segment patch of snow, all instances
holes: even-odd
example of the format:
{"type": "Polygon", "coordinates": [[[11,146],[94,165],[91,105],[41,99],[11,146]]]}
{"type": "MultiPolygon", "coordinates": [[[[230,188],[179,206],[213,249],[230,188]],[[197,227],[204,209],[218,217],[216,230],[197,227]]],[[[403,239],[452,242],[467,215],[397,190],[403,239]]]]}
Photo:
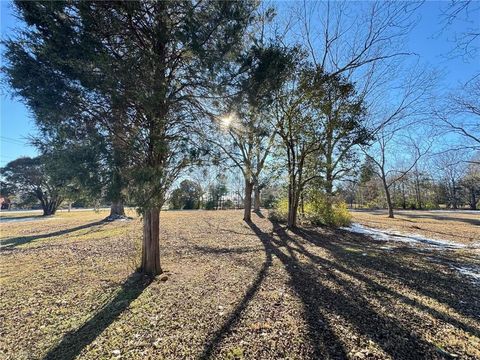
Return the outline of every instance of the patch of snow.
{"type": "Polygon", "coordinates": [[[452,268],[456,270],[461,273],[461,274],[471,278],[475,283],[480,283],[480,268],[476,267],[477,268],[471,267],[460,267],[452,266],[452,268]]]}
{"type": "Polygon", "coordinates": [[[417,234],[405,234],[392,230],[383,230],[368,228],[358,223],[354,223],[347,227],[343,227],[342,229],[355,233],[367,235],[371,237],[375,240],[384,241],[393,241],[410,243],[416,245],[421,244],[441,249],[458,249],[467,247],[466,245],[442,240],[431,239],[417,234]]]}

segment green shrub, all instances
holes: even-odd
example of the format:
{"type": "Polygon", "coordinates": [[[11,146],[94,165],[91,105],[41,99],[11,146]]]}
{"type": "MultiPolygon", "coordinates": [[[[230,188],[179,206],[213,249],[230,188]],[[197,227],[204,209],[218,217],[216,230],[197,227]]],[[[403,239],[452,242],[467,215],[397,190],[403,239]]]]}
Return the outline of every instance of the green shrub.
{"type": "Polygon", "coordinates": [[[227,209],[234,209],[235,207],[235,205],[233,201],[229,199],[228,199],[224,201],[222,205],[222,208],[227,209]]]}
{"type": "Polygon", "coordinates": [[[288,215],[288,198],[279,198],[275,203],[273,208],[269,213],[269,218],[274,221],[280,222],[284,222],[287,221],[288,215]]]}
{"type": "MultiPolygon", "coordinates": [[[[348,210],[346,203],[333,198],[328,201],[325,195],[319,192],[309,194],[308,200],[304,205],[304,211],[303,218],[299,208],[299,220],[305,220],[313,225],[325,225],[337,227],[344,226],[348,226],[351,222],[351,215],[348,210]]],[[[285,222],[288,217],[288,198],[282,198],[276,202],[274,209],[269,214],[270,220],[281,222],[285,222]]]]}
{"type": "Polygon", "coordinates": [[[205,204],[205,210],[214,210],[215,208],[215,202],[212,200],[208,200],[205,204]]]}
{"type": "Polygon", "coordinates": [[[309,196],[309,201],[304,205],[305,213],[305,218],[314,225],[325,225],[338,227],[343,226],[348,226],[351,222],[351,216],[345,202],[332,198],[328,199],[325,195],[319,192],[315,192],[309,196]]]}
{"type": "Polygon", "coordinates": [[[433,209],[439,209],[439,204],[434,201],[428,200],[427,200],[424,205],[424,209],[428,210],[433,209]]]}
{"type": "Polygon", "coordinates": [[[368,209],[372,209],[376,210],[377,209],[381,209],[386,207],[386,202],[384,205],[384,201],[383,201],[379,199],[375,199],[366,203],[364,207],[368,209]]]}

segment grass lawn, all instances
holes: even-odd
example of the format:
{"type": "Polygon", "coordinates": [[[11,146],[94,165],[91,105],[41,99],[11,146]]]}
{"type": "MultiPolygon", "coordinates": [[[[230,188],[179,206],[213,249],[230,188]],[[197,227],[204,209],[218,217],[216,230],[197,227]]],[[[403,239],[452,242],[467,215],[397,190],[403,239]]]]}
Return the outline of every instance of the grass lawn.
{"type": "MultiPolygon", "coordinates": [[[[375,241],[366,236],[339,230],[307,228],[291,232],[261,216],[254,215],[252,224],[243,223],[241,211],[168,211],[161,214],[161,262],[166,273],[151,282],[134,272],[139,254],[142,225],[140,219],[107,223],[101,221],[108,213],[82,212],[60,213],[51,219],[0,224],[2,247],[0,258],[0,359],[7,359],[207,359],[476,359],[480,359],[480,283],[455,269],[480,266],[479,253],[474,249],[440,250],[403,243],[375,241]]],[[[464,222],[471,232],[476,231],[478,224],[464,222]]]]}

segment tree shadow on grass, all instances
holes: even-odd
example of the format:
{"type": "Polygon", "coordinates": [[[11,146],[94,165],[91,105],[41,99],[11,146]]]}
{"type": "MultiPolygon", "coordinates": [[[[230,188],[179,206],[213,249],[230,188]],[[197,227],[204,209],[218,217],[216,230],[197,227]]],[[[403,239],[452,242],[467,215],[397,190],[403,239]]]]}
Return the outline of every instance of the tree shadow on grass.
{"type": "MultiPolygon", "coordinates": [[[[271,236],[262,232],[253,222],[246,222],[249,226],[261,240],[264,248],[266,258],[254,281],[221,328],[214,333],[206,344],[202,353],[199,358],[202,359],[209,359],[214,354],[221,342],[231,331],[240,320],[241,316],[260,288],[263,282],[268,275],[268,270],[272,264],[272,255],[278,257],[284,264],[288,271],[290,263],[285,263],[280,251],[271,240],[271,236]]],[[[315,301],[305,296],[303,290],[310,287],[305,286],[296,287],[295,281],[293,281],[294,290],[298,293],[303,301],[306,317],[308,324],[308,332],[312,346],[314,350],[314,358],[338,358],[343,359],[347,357],[343,346],[324,318],[319,313],[310,311],[311,307],[315,306],[315,301]],[[317,328],[322,328],[321,334],[317,332],[317,328]]]]}
{"type": "Polygon", "coordinates": [[[462,222],[473,225],[480,226],[480,220],[471,218],[450,216],[439,214],[414,214],[403,212],[398,215],[402,216],[415,219],[429,219],[436,220],[444,222],[462,222]]]}
{"type": "Polygon", "coordinates": [[[258,248],[252,247],[243,247],[221,248],[209,246],[206,246],[192,245],[192,246],[188,247],[188,249],[192,249],[197,252],[207,254],[214,254],[218,255],[225,254],[229,255],[230,254],[242,254],[247,253],[258,252],[258,248]]]}
{"type": "Polygon", "coordinates": [[[151,283],[151,279],[138,273],[133,273],[122,285],[121,289],[113,299],[105,305],[89,320],[76,331],[66,334],[58,345],[51,349],[44,358],[44,360],[62,359],[63,360],[71,360],[77,357],[81,351],[91,343],[128,308],[131,302],[138,298],[143,291],[151,283]]]}
{"type": "Polygon", "coordinates": [[[81,230],[100,225],[107,224],[103,220],[89,223],[69,229],[62,230],[50,233],[12,238],[1,240],[0,244],[0,248],[3,250],[13,249],[14,248],[21,245],[39,240],[46,239],[51,237],[55,237],[81,230]]]}
{"type": "Polygon", "coordinates": [[[266,217],[262,214],[261,210],[254,210],[253,212],[260,218],[264,219],[266,217]]]}
{"type": "Polygon", "coordinates": [[[267,275],[269,267],[272,265],[272,258],[270,250],[265,248],[266,257],[264,262],[254,281],[228,318],[224,323],[221,328],[214,333],[206,344],[202,353],[199,358],[202,359],[209,359],[215,351],[222,340],[240,320],[242,314],[245,310],[252,299],[258,291],[260,287],[267,275]]]}
{"type": "MultiPolygon", "coordinates": [[[[419,289],[429,286],[429,283],[433,281],[440,288],[445,285],[444,281],[448,283],[453,283],[452,279],[447,280],[448,276],[439,275],[442,280],[438,280],[436,272],[431,270],[423,271],[412,269],[408,271],[398,265],[389,265],[395,262],[391,257],[386,257],[386,263],[380,267],[372,266],[377,260],[377,256],[364,256],[365,253],[348,254],[345,250],[340,248],[333,250],[335,257],[334,261],[319,257],[305,250],[305,248],[298,240],[292,239],[292,243],[296,245],[296,251],[308,257],[314,263],[346,274],[365,284],[369,292],[369,296],[376,298],[380,301],[385,298],[385,295],[394,299],[410,307],[414,307],[438,319],[449,323],[453,326],[464,330],[474,336],[480,337],[480,329],[476,328],[441,311],[417,301],[396,291],[391,288],[371,279],[368,275],[364,275],[365,270],[372,269],[376,272],[381,272],[386,276],[394,280],[402,280],[406,276],[412,276],[412,281],[407,284],[408,288],[416,292],[421,292],[419,289]],[[407,275],[403,275],[406,271],[407,275]]],[[[470,301],[470,311],[462,315],[467,316],[472,314],[476,311],[472,301],[470,301]]],[[[463,294],[459,294],[457,304],[464,302],[463,294]]],[[[470,287],[468,283],[462,281],[461,286],[469,289],[470,287]]],[[[326,243],[325,247],[332,249],[335,245],[326,243]]],[[[303,229],[295,231],[298,234],[305,234],[303,229]]],[[[433,294],[428,294],[428,296],[442,303],[442,301],[431,296],[433,294]]]]}
{"type": "Polygon", "coordinates": [[[480,335],[477,328],[430,306],[419,302],[371,278],[367,272],[382,273],[393,281],[404,282],[407,287],[419,292],[426,282],[431,283],[439,282],[442,289],[437,293],[425,293],[442,301],[442,294],[451,290],[447,285],[448,275],[436,273],[435,269],[407,269],[400,264],[402,260],[387,256],[364,256],[363,250],[370,251],[371,242],[364,237],[352,239],[349,234],[339,231],[328,234],[299,230],[292,236],[277,224],[273,224],[273,233],[265,232],[252,222],[248,224],[261,241],[265,249],[266,259],[254,282],[221,328],[215,332],[206,345],[200,358],[205,359],[212,357],[221,342],[237,324],[263,282],[274,257],[278,258],[289,275],[289,286],[303,303],[303,318],[307,325],[307,338],[304,340],[310,344],[311,358],[345,359],[352,354],[347,353],[346,343],[350,337],[346,334],[342,340],[339,334],[346,329],[342,326],[346,324],[364,339],[371,340],[387,354],[393,358],[405,359],[448,358],[446,354],[434,344],[424,340],[422,336],[410,328],[409,321],[413,324],[419,319],[400,318],[400,314],[391,314],[379,312],[374,305],[377,302],[404,303],[407,316],[415,316],[410,314],[414,308],[466,331],[475,336],[480,335]],[[310,251],[302,244],[303,240],[317,246],[333,256],[333,260],[310,251]],[[362,250],[350,252],[345,247],[355,246],[362,250]]]}
{"type": "MultiPolygon", "coordinates": [[[[453,277],[448,273],[444,273],[433,268],[433,264],[425,263],[417,249],[407,246],[398,249],[396,254],[387,255],[378,249],[370,247],[371,243],[362,236],[344,231],[336,231],[329,235],[309,229],[299,229],[294,232],[304,240],[328,251],[335,257],[336,261],[321,260],[329,266],[335,266],[339,271],[346,272],[364,282],[369,279],[362,275],[362,270],[373,271],[393,280],[401,282],[410,289],[432,299],[447,305],[461,314],[468,317],[478,319],[479,307],[477,290],[470,283],[467,279],[458,279],[453,277]],[[415,268],[410,265],[407,271],[404,257],[418,257],[428,268],[415,268]],[[357,250],[356,254],[345,251],[345,247],[357,250]],[[363,251],[368,251],[374,256],[363,256],[363,251]],[[342,237],[342,242],[338,241],[338,237],[342,237]]],[[[446,264],[447,260],[443,259],[444,255],[437,250],[428,253],[446,264]]],[[[291,240],[301,247],[298,240],[291,240]]],[[[463,327],[456,322],[455,326],[463,327]]],[[[464,330],[469,331],[465,324],[464,330]]],[[[478,328],[475,335],[479,336],[478,328]]]]}
{"type": "Polygon", "coordinates": [[[362,290],[342,277],[340,272],[331,264],[322,265],[313,261],[304,262],[297,259],[296,249],[291,246],[294,239],[287,234],[279,224],[274,224],[274,232],[278,235],[279,239],[263,231],[253,223],[249,225],[265,245],[271,247],[272,254],[282,262],[290,277],[290,286],[304,304],[304,317],[309,327],[310,342],[314,349],[313,358],[334,358],[343,359],[348,357],[342,341],[337,336],[328,320],[323,314],[337,317],[347,322],[360,334],[372,340],[388,354],[394,358],[423,359],[433,354],[437,355],[435,346],[426,342],[394,318],[388,317],[379,313],[373,308],[368,299],[361,295],[362,290]],[[332,282],[336,284],[333,288],[327,284],[332,282]]]}

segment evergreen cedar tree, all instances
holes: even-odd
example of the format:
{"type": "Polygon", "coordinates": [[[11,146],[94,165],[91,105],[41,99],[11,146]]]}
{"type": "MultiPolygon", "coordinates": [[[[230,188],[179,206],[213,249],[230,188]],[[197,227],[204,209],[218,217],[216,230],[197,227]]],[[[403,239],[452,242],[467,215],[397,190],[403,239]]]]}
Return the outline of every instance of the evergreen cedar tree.
{"type": "Polygon", "coordinates": [[[165,193],[181,172],[200,155],[195,143],[194,128],[198,126],[204,110],[203,97],[222,85],[225,67],[241,48],[245,30],[253,21],[256,2],[250,1],[227,2],[205,1],[200,3],[170,1],[146,2],[61,1],[57,2],[14,2],[18,13],[28,26],[17,39],[5,41],[8,64],[5,70],[11,85],[32,110],[39,127],[54,132],[62,123],[84,121],[98,132],[119,141],[123,160],[120,171],[123,176],[128,177],[130,194],[144,218],[141,270],[150,275],[161,274],[159,243],[160,210],[165,200],[165,193]]]}

